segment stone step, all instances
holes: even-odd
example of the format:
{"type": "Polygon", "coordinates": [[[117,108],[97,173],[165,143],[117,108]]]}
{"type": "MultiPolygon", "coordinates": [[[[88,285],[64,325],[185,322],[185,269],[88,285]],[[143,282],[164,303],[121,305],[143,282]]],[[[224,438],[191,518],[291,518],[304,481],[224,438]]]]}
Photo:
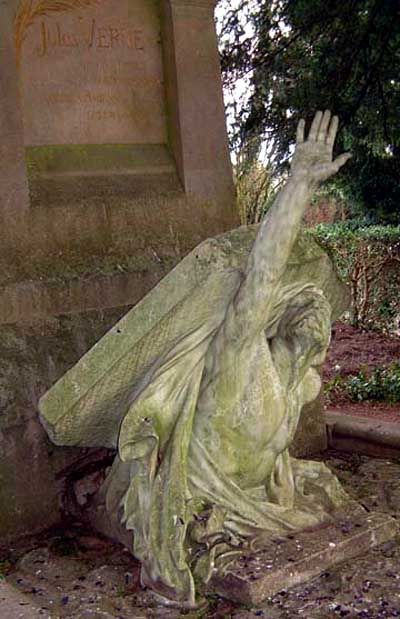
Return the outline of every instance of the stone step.
{"type": "Polygon", "coordinates": [[[346,509],[336,514],[334,522],[317,528],[262,542],[255,549],[234,559],[230,565],[224,569],[224,573],[215,575],[210,584],[212,590],[221,596],[242,604],[256,605],[281,591],[307,581],[335,565],[353,558],[393,538],[399,531],[397,521],[386,514],[375,512],[368,512],[352,501],[346,509]]]}

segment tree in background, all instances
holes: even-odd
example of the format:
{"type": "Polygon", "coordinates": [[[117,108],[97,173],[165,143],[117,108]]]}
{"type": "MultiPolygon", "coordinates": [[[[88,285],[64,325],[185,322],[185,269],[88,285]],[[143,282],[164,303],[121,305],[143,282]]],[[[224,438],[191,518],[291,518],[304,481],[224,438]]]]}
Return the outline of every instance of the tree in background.
{"type": "Polygon", "coordinates": [[[354,158],[330,188],[353,204],[353,212],[366,214],[371,221],[385,223],[400,223],[400,5],[398,0],[284,0],[269,1],[239,0],[234,3],[221,0],[221,59],[226,89],[242,83],[242,100],[240,105],[232,99],[229,111],[232,120],[232,148],[240,154],[242,165],[249,168],[258,156],[263,144],[270,144],[270,159],[280,174],[286,169],[294,128],[299,118],[311,113],[316,109],[331,109],[342,120],[338,148],[352,151],[354,158]]]}

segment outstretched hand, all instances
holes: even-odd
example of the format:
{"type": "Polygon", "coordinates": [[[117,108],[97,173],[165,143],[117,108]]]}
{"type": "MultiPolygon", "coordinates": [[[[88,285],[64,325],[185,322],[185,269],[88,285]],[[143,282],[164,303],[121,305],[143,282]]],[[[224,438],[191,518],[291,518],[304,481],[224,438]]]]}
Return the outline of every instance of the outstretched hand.
{"type": "Polygon", "coordinates": [[[319,110],[315,115],[306,141],[304,138],[305,126],[305,120],[300,120],[297,128],[296,147],[291,166],[291,176],[297,178],[302,178],[308,182],[312,187],[334,175],[348,160],[351,156],[350,152],[341,155],[334,160],[332,158],[333,148],[338,127],[338,116],[331,117],[331,112],[327,110],[323,113],[319,110]]]}

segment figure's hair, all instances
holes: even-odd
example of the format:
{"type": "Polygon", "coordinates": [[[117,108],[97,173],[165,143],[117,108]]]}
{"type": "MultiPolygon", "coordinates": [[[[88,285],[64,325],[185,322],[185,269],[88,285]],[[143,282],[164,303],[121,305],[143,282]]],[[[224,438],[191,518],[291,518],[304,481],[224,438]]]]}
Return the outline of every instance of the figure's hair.
{"type": "Polygon", "coordinates": [[[330,304],[321,290],[312,285],[295,286],[288,286],[281,290],[280,302],[276,304],[273,319],[269,324],[266,333],[270,341],[272,356],[279,370],[292,387],[298,385],[307,370],[316,363],[320,364],[329,343],[330,336],[331,310],[330,304]],[[290,355],[290,362],[287,356],[290,355]]]}
{"type": "Polygon", "coordinates": [[[316,342],[326,343],[329,338],[331,313],[331,308],[327,300],[320,289],[311,286],[301,291],[289,300],[278,324],[278,332],[280,336],[290,338],[295,337],[296,331],[301,323],[308,320],[304,315],[313,316],[312,326],[313,336],[316,342]]]}
{"type": "Polygon", "coordinates": [[[268,338],[276,336],[279,332],[279,336],[289,336],[294,333],[295,326],[298,321],[299,316],[303,315],[305,311],[312,311],[315,315],[319,326],[325,334],[330,329],[331,311],[331,307],[329,303],[321,290],[312,284],[304,285],[292,285],[283,287],[279,292],[265,329],[266,334],[268,338]]]}

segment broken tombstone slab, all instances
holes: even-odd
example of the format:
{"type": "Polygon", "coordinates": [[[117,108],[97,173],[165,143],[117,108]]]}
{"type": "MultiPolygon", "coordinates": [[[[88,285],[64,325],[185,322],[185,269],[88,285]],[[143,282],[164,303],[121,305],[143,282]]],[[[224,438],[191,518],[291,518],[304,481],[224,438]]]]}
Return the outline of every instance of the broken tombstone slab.
{"type": "Polygon", "coordinates": [[[209,584],[209,590],[221,596],[242,604],[257,605],[282,590],[287,589],[307,581],[337,564],[353,558],[393,538],[399,531],[397,521],[386,514],[375,512],[368,512],[354,502],[350,502],[343,511],[337,512],[332,522],[315,528],[273,539],[258,539],[250,549],[234,559],[214,576],[209,584]]]}

